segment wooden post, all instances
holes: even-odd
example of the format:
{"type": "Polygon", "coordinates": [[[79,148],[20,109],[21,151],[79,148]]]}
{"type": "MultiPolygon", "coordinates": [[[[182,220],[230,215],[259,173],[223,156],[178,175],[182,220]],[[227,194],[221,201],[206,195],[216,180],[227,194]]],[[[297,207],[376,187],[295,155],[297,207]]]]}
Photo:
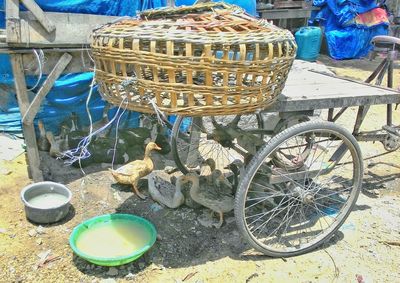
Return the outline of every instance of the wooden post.
{"type": "Polygon", "coordinates": [[[28,109],[25,113],[23,117],[23,123],[27,125],[31,125],[40,107],[41,103],[44,98],[48,93],[54,84],[57,79],[63,72],[73,57],[69,53],[64,53],[59,60],[37,93],[34,100],[33,100],[28,109]]]}
{"type": "Polygon", "coordinates": [[[6,0],[6,35],[7,33],[6,41],[9,42],[18,42],[19,44],[21,37],[21,31],[19,13],[19,0],[6,0]]]}
{"type": "MultiPolygon", "coordinates": [[[[23,123],[22,126],[26,147],[28,163],[28,169],[30,176],[35,182],[42,181],[43,179],[42,171],[40,169],[40,160],[37,146],[35,130],[33,124],[28,125],[23,123]]],[[[15,88],[16,90],[17,98],[21,115],[24,116],[30,104],[25,80],[23,63],[22,58],[22,54],[10,54],[13,72],[15,88]]]]}
{"type": "Polygon", "coordinates": [[[50,21],[43,11],[35,1],[31,0],[21,0],[21,1],[26,8],[31,12],[40,23],[47,32],[49,33],[53,32],[56,28],[56,27],[53,22],[50,21]]]}
{"type": "Polygon", "coordinates": [[[170,7],[175,7],[175,0],[167,0],[167,6],[170,7]]]}

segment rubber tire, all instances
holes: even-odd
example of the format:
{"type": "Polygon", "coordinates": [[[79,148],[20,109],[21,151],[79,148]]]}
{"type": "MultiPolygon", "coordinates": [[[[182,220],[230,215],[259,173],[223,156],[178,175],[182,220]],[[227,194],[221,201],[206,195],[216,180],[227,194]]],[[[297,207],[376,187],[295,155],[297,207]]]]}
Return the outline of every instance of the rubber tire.
{"type": "Polygon", "coordinates": [[[306,253],[318,247],[331,238],[332,235],[337,231],[347,218],[356,202],[362,186],[363,170],[363,162],[361,150],[357,141],[351,133],[346,129],[331,122],[319,121],[310,121],[294,125],[273,137],[269,142],[264,145],[253,158],[249,164],[243,178],[241,178],[235,197],[235,205],[234,209],[236,222],[240,232],[249,244],[257,250],[268,256],[275,257],[288,257],[306,253]],[[326,129],[338,133],[346,138],[350,141],[354,148],[355,154],[354,158],[355,166],[355,173],[359,171],[358,177],[359,181],[358,186],[352,190],[355,195],[352,202],[343,217],[336,225],[333,230],[319,241],[304,249],[288,252],[278,252],[269,250],[258,244],[252,237],[248,231],[245,222],[245,203],[248,187],[264,159],[278,146],[288,139],[300,133],[315,130],[323,130],[326,129]]]}

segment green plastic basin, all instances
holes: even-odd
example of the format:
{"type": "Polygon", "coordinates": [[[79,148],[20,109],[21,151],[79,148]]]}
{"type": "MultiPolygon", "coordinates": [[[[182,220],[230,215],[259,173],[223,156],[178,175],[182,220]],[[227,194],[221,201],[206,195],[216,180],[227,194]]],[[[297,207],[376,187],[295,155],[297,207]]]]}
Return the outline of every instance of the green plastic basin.
{"type": "Polygon", "coordinates": [[[138,216],[129,214],[106,214],[89,219],[83,222],[74,228],[70,236],[69,241],[70,245],[72,249],[77,255],[86,260],[97,265],[106,266],[116,266],[125,264],[133,261],[140,257],[148,250],[152,247],[156,240],[157,233],[155,228],[153,224],[147,220],[138,216]],[[128,223],[133,223],[141,226],[148,231],[150,236],[148,240],[143,247],[133,251],[129,254],[125,256],[110,258],[91,256],[90,254],[86,254],[77,248],[76,242],[82,234],[89,230],[97,225],[103,225],[109,223],[111,224],[115,220],[119,221],[125,221],[128,223]]]}

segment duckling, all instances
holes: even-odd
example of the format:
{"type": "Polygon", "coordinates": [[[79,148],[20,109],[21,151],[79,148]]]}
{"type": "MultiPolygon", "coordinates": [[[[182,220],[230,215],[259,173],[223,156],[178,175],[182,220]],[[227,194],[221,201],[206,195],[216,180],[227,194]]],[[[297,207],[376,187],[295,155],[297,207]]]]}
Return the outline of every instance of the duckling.
{"type": "Polygon", "coordinates": [[[232,187],[232,193],[235,194],[238,187],[239,181],[239,177],[244,175],[244,165],[242,161],[238,159],[236,159],[226,167],[223,169],[228,169],[232,171],[233,174],[226,179],[231,183],[232,187]]]}
{"type": "Polygon", "coordinates": [[[44,151],[49,151],[50,147],[50,144],[47,138],[46,137],[46,132],[42,120],[39,120],[38,123],[39,135],[37,143],[38,147],[39,150],[44,151]]]}
{"type": "Polygon", "coordinates": [[[206,159],[208,160],[203,161],[202,165],[208,165],[211,173],[208,175],[203,176],[205,175],[200,176],[200,181],[204,178],[207,183],[208,186],[212,186],[213,187],[221,192],[225,193],[232,194],[232,187],[231,183],[227,180],[221,170],[217,169],[216,170],[216,165],[214,160],[211,158],[206,159]]]}
{"type": "Polygon", "coordinates": [[[138,183],[139,179],[148,175],[154,170],[154,166],[153,162],[150,157],[151,150],[162,150],[155,142],[150,142],[146,147],[144,159],[142,160],[136,160],[129,163],[125,165],[114,171],[110,169],[111,173],[115,179],[118,183],[127,184],[131,184],[134,192],[142,199],[145,199],[146,197],[138,191],[138,183]]]}
{"type": "Polygon", "coordinates": [[[49,132],[46,132],[46,137],[50,144],[50,148],[49,150],[50,156],[55,157],[53,158],[58,158],[63,156],[63,152],[68,149],[68,135],[64,132],[62,130],[62,132],[58,138],[56,139],[51,131],[47,131],[49,132]]]}
{"type": "MultiPolygon", "coordinates": [[[[101,128],[107,124],[108,122],[109,124],[108,112],[110,108],[111,107],[109,103],[106,103],[105,107],[103,109],[102,118],[98,121],[92,124],[92,130],[93,132],[101,128]]],[[[96,135],[99,137],[104,137],[108,136],[111,130],[111,127],[109,127],[96,135]]],[[[89,128],[87,128],[87,131],[89,131],[89,128]]]]}
{"type": "Polygon", "coordinates": [[[149,192],[153,200],[170,208],[176,208],[180,206],[184,203],[185,199],[183,193],[182,195],[181,188],[182,176],[178,177],[176,181],[176,185],[174,185],[162,177],[157,175],[152,172],[148,177],[149,182],[148,189],[149,187],[149,192]]]}
{"type": "Polygon", "coordinates": [[[61,124],[61,128],[65,127],[69,127],[69,132],[68,134],[69,138],[68,140],[69,148],[74,148],[78,147],[79,142],[87,136],[87,132],[82,130],[78,127],[78,116],[73,111],[70,118],[65,123],[61,124]]]}
{"type": "Polygon", "coordinates": [[[234,207],[234,197],[231,195],[213,192],[208,190],[200,190],[199,176],[193,173],[182,177],[181,182],[183,184],[191,181],[192,185],[190,189],[190,194],[193,200],[219,214],[219,222],[216,228],[220,228],[223,223],[223,214],[231,211],[234,207]]]}
{"type": "MultiPolygon", "coordinates": [[[[184,184],[181,183],[180,185],[182,194],[183,194],[184,200],[184,204],[188,207],[195,209],[198,209],[202,207],[203,206],[197,203],[191,198],[190,194],[190,190],[191,184],[188,182],[184,184]]],[[[176,176],[171,176],[170,180],[172,184],[177,184],[177,180],[176,176]]],[[[201,179],[200,182],[202,182],[201,179]]]]}
{"type": "Polygon", "coordinates": [[[212,172],[214,172],[216,169],[216,164],[214,159],[213,158],[209,158],[207,159],[202,161],[200,170],[200,174],[203,176],[205,176],[208,183],[211,184],[212,180],[211,178],[212,172]],[[205,167],[209,167],[208,169],[205,167]]]}

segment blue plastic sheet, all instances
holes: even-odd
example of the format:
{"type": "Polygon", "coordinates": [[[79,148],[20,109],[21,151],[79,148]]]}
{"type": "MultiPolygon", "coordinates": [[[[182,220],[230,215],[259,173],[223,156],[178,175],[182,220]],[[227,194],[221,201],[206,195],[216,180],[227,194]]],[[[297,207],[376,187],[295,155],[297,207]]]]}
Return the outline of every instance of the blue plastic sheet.
{"type": "MultiPolygon", "coordinates": [[[[55,82],[54,86],[47,95],[35,120],[35,124],[39,119],[43,120],[46,129],[58,134],[59,132],[59,124],[70,116],[73,111],[78,115],[79,124],[86,127],[89,121],[86,111],[85,105],[93,75],[93,73],[79,73],[77,74],[67,74],[63,75],[55,82]]],[[[61,12],[105,15],[118,16],[134,16],[141,10],[166,6],[166,0],[35,0],[38,5],[45,11],[54,12],[61,12]]],[[[14,85],[11,65],[8,55],[0,55],[0,85],[2,92],[0,96],[0,132],[21,133],[21,119],[16,98],[14,91],[14,85]]],[[[96,87],[94,88],[90,105],[91,114],[94,122],[101,119],[105,103],[101,98],[96,87]]],[[[138,114],[128,111],[123,116],[121,120],[121,124],[130,127],[138,127],[138,114]]],[[[0,3],[0,28],[5,28],[5,23],[4,4],[2,0],[0,3]]],[[[36,83],[38,78],[33,76],[27,76],[26,79],[28,88],[33,87],[36,83]]],[[[109,110],[109,115],[113,115],[116,109],[109,110]]],[[[45,80],[44,76],[38,86],[45,80]]]]}
{"type": "MultiPolygon", "coordinates": [[[[257,16],[256,7],[256,0],[213,0],[213,2],[224,2],[229,4],[233,4],[243,8],[247,13],[253,16],[257,16]]],[[[176,0],[175,2],[176,6],[186,5],[186,6],[194,4],[197,0],[176,0]]]]}
{"type": "Polygon", "coordinates": [[[386,35],[388,32],[388,23],[382,22],[369,26],[356,24],[354,20],[357,15],[362,14],[377,8],[376,0],[313,0],[313,6],[320,7],[320,11],[314,12],[310,20],[310,24],[317,24],[324,26],[325,36],[327,41],[329,52],[331,57],[338,60],[345,59],[353,59],[367,56],[372,47],[371,40],[375,35],[386,35]]]}

